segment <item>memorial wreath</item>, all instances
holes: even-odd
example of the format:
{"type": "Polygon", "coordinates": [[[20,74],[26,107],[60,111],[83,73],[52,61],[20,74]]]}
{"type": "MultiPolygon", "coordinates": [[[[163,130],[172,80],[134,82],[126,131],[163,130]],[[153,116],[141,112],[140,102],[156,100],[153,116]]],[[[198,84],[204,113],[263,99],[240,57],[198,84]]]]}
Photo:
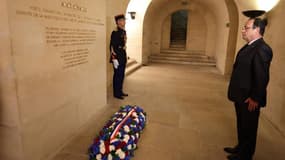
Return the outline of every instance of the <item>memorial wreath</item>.
{"type": "Polygon", "coordinates": [[[145,127],[146,123],[146,114],[143,109],[137,106],[131,106],[129,105],[121,107],[119,111],[115,113],[103,128],[100,132],[96,139],[94,140],[94,144],[89,148],[89,152],[90,160],[129,160],[134,156],[134,152],[137,148],[137,145],[140,135],[145,127]]]}

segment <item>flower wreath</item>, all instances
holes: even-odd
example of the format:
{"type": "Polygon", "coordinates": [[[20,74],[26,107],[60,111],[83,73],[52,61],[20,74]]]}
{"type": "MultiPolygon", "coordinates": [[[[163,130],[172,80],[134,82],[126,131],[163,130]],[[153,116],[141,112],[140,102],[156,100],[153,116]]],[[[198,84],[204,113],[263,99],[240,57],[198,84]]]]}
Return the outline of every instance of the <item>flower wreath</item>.
{"type": "Polygon", "coordinates": [[[94,140],[94,144],[89,148],[89,152],[90,160],[129,160],[134,156],[134,152],[137,148],[137,145],[140,135],[145,127],[146,123],[146,114],[143,109],[137,106],[128,106],[130,105],[121,107],[119,111],[115,113],[103,128],[100,132],[96,139],[94,140]]]}

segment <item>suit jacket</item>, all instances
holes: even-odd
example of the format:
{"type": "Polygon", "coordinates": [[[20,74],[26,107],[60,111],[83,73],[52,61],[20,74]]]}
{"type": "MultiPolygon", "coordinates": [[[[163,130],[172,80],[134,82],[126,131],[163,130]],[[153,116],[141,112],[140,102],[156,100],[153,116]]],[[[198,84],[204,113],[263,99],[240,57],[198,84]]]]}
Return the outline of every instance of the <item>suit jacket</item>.
{"type": "Polygon", "coordinates": [[[236,60],[234,64],[230,82],[228,90],[228,97],[231,101],[235,102],[242,103],[249,97],[258,102],[260,107],[266,106],[266,97],[267,93],[266,89],[269,81],[269,70],[271,61],[273,56],[271,48],[265,42],[262,38],[257,40],[250,45],[246,45],[241,48],[237,55],[236,60]]]}
{"type": "Polygon", "coordinates": [[[110,63],[112,63],[112,57],[117,59],[118,60],[120,64],[125,64],[127,62],[126,47],[126,31],[120,28],[117,28],[117,29],[113,31],[111,35],[110,46],[110,50],[111,54],[110,59],[110,63]]]}

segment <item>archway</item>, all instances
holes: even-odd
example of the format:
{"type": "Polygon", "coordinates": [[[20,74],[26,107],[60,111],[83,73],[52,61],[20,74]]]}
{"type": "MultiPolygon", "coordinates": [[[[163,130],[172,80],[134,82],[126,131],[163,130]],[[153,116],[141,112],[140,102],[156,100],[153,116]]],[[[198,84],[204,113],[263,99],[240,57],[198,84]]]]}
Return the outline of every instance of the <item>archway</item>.
{"type": "Polygon", "coordinates": [[[188,10],[180,10],[171,14],[171,21],[170,38],[170,48],[178,48],[185,49],[186,45],[187,36],[188,18],[188,10]]]}
{"type": "Polygon", "coordinates": [[[127,19],[127,26],[126,26],[128,37],[127,50],[129,57],[136,59],[140,63],[147,64],[149,55],[154,53],[158,53],[161,48],[161,36],[154,37],[156,34],[161,35],[161,29],[163,28],[156,29],[157,27],[162,25],[162,19],[167,17],[160,14],[166,11],[172,12],[176,11],[170,9],[169,6],[179,6],[180,9],[188,9],[190,4],[190,9],[196,9],[201,5],[208,9],[205,16],[207,29],[207,37],[216,37],[214,38],[207,38],[205,51],[208,56],[214,57],[217,61],[217,67],[223,75],[231,71],[231,66],[234,60],[237,38],[238,22],[238,13],[235,2],[234,0],[226,0],[222,2],[206,0],[204,1],[198,1],[194,0],[185,5],[181,5],[180,1],[174,1],[150,0],[144,1],[130,0],[126,11],[127,19]],[[129,13],[134,11],[136,14],[135,19],[131,19],[129,13]],[[160,10],[163,6],[164,10],[160,10]]]}
{"type": "MultiPolygon", "coordinates": [[[[143,33],[144,33],[143,40],[143,63],[148,63],[148,57],[152,54],[159,54],[161,50],[162,43],[161,39],[162,35],[161,30],[162,30],[163,20],[172,12],[179,10],[186,9],[199,11],[203,11],[202,18],[206,19],[206,36],[212,38],[207,38],[205,42],[207,47],[201,49],[206,51],[207,56],[214,57],[216,60],[216,65],[218,69],[222,74],[226,73],[227,66],[232,64],[234,58],[227,58],[235,54],[235,48],[234,44],[236,43],[237,35],[236,31],[238,27],[238,10],[232,10],[231,6],[235,6],[234,0],[221,1],[213,1],[209,0],[201,1],[194,0],[185,5],[178,1],[171,1],[153,0],[146,13],[144,22],[143,33]],[[162,11],[161,8],[165,8],[162,11]]],[[[197,42],[194,38],[192,42],[197,42]]],[[[197,35],[196,37],[202,37],[197,35]]]]}
{"type": "MultiPolygon", "coordinates": [[[[214,38],[213,34],[206,34],[212,32],[213,28],[215,28],[215,24],[211,23],[210,20],[212,18],[208,18],[205,13],[201,11],[202,9],[191,10],[190,8],[181,10],[179,9],[172,12],[168,15],[162,20],[161,29],[161,50],[176,50],[189,51],[198,52],[203,54],[210,53],[211,48],[207,46],[207,39],[212,39],[214,38]],[[177,39],[172,40],[171,36],[175,36],[176,31],[173,31],[173,24],[172,20],[174,14],[181,11],[185,11],[184,15],[181,16],[183,22],[177,27],[180,27],[178,33],[184,35],[178,35],[177,39]],[[181,25],[186,25],[182,27],[182,31],[181,30],[181,25]]],[[[207,54],[211,57],[213,55],[207,54]]],[[[181,19],[178,20],[181,21],[181,19]]]]}
{"type": "Polygon", "coordinates": [[[230,20],[228,25],[229,25],[230,30],[229,31],[229,35],[227,49],[227,55],[225,69],[225,73],[226,75],[231,73],[232,69],[232,66],[234,62],[236,51],[237,38],[238,34],[239,22],[238,9],[234,1],[232,0],[225,0],[228,9],[229,15],[230,20]]]}
{"type": "Polygon", "coordinates": [[[129,57],[135,59],[137,62],[142,63],[142,50],[143,28],[143,24],[146,11],[148,7],[151,2],[151,0],[143,0],[145,1],[137,0],[130,0],[129,4],[128,5],[126,13],[127,17],[127,22],[126,27],[128,39],[127,48],[127,52],[129,57]],[[135,17],[132,18],[130,14],[131,12],[135,13],[135,17]]]}

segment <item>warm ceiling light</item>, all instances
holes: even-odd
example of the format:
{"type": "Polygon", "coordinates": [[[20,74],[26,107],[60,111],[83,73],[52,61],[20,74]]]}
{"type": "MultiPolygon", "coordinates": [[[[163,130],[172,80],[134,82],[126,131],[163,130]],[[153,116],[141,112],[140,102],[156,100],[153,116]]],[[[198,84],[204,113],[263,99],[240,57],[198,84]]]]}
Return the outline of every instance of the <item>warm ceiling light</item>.
{"type": "Polygon", "coordinates": [[[258,9],[263,10],[265,10],[267,12],[274,8],[278,3],[280,0],[256,0],[256,4],[258,8],[258,9]]]}

